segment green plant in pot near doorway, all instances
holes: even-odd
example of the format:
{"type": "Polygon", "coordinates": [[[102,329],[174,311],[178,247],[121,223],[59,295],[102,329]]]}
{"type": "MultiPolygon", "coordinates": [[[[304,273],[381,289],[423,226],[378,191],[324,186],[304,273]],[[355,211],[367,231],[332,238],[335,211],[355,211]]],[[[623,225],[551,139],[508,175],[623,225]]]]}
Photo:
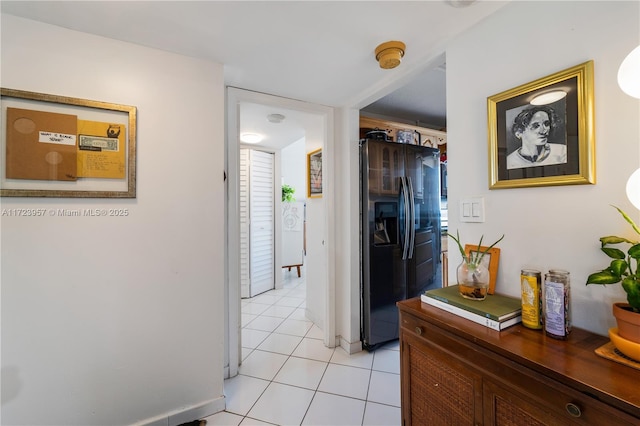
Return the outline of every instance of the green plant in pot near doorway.
{"type": "Polygon", "coordinates": [[[291,202],[295,201],[294,195],[295,191],[295,189],[287,184],[283,184],[282,187],[282,202],[291,202]]]}
{"type": "MultiPolygon", "coordinates": [[[[609,330],[610,337],[617,348],[626,355],[636,359],[637,353],[632,356],[621,349],[616,343],[619,337],[627,341],[635,342],[639,346],[638,353],[640,353],[640,273],[639,269],[640,255],[640,242],[617,236],[606,236],[600,238],[602,251],[612,260],[608,267],[598,272],[592,273],[587,279],[586,284],[600,284],[604,285],[621,283],[622,287],[626,293],[628,303],[613,303],[613,313],[618,325],[617,330],[609,330]],[[626,253],[621,249],[616,246],[626,249],[626,253]]],[[[614,206],[636,233],[640,236],[640,229],[628,215],[618,207],[614,206]]]]}

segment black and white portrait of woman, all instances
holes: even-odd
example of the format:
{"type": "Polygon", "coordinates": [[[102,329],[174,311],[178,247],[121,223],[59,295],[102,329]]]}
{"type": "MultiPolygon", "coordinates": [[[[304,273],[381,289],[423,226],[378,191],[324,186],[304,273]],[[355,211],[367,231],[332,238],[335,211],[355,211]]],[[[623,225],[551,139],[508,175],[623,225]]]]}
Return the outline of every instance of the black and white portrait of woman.
{"type": "Polygon", "coordinates": [[[506,166],[508,170],[514,169],[561,164],[567,164],[566,130],[564,124],[565,107],[564,100],[554,103],[554,107],[547,105],[528,105],[506,111],[507,134],[510,141],[510,152],[507,156],[506,166]]]}

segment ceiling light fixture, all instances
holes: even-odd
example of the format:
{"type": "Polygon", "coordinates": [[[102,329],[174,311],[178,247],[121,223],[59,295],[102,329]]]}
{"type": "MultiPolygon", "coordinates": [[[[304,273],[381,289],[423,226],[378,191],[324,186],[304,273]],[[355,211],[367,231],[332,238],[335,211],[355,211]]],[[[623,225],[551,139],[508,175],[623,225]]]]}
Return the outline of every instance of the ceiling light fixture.
{"type": "Polygon", "coordinates": [[[375,56],[381,68],[386,69],[392,69],[400,65],[401,59],[404,55],[406,46],[402,41],[390,41],[380,44],[375,50],[375,56]]]}
{"type": "Polygon", "coordinates": [[[477,0],[446,0],[446,3],[453,7],[460,8],[468,7],[469,6],[475,2],[477,0]]]}
{"type": "Polygon", "coordinates": [[[267,116],[267,120],[272,123],[280,123],[286,118],[284,115],[276,113],[272,114],[270,114],[267,116]]]}
{"type": "Polygon", "coordinates": [[[531,105],[545,105],[553,103],[567,96],[567,92],[561,90],[553,91],[541,94],[533,98],[530,102],[531,105]]]}
{"type": "Polygon", "coordinates": [[[240,139],[242,142],[247,143],[253,144],[258,143],[263,140],[263,136],[258,134],[252,133],[245,133],[241,134],[240,139]]]}

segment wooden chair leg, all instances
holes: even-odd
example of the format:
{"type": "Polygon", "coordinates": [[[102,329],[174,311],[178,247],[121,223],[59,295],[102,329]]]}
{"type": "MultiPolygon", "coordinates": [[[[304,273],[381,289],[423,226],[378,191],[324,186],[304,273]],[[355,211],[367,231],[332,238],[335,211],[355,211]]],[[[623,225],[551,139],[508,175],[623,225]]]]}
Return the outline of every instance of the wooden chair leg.
{"type": "Polygon", "coordinates": [[[297,267],[297,273],[298,277],[301,277],[301,274],[300,265],[295,266],[297,267]]]}

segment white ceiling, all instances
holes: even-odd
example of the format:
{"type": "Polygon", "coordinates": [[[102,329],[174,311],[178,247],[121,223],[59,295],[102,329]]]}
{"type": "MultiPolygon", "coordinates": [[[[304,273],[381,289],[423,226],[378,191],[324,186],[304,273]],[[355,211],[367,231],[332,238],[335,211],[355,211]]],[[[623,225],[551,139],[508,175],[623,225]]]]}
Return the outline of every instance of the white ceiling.
{"type": "MultiPolygon", "coordinates": [[[[216,62],[224,64],[225,85],[330,106],[364,108],[386,95],[384,99],[365,109],[370,112],[394,116],[406,116],[413,121],[445,128],[444,53],[447,41],[505,5],[507,1],[478,1],[466,7],[456,7],[470,2],[465,0],[397,1],[74,1],[4,1],[0,2],[2,12],[75,30],[216,62]],[[401,66],[392,70],[382,70],[375,61],[374,52],[376,45],[389,40],[401,40],[408,45],[401,66]]],[[[285,134],[273,138],[281,141],[299,134],[299,129],[288,129],[295,120],[285,120],[277,129],[286,130],[285,134]]],[[[264,125],[265,111],[255,108],[257,116],[241,116],[243,124],[264,125]]]]}

